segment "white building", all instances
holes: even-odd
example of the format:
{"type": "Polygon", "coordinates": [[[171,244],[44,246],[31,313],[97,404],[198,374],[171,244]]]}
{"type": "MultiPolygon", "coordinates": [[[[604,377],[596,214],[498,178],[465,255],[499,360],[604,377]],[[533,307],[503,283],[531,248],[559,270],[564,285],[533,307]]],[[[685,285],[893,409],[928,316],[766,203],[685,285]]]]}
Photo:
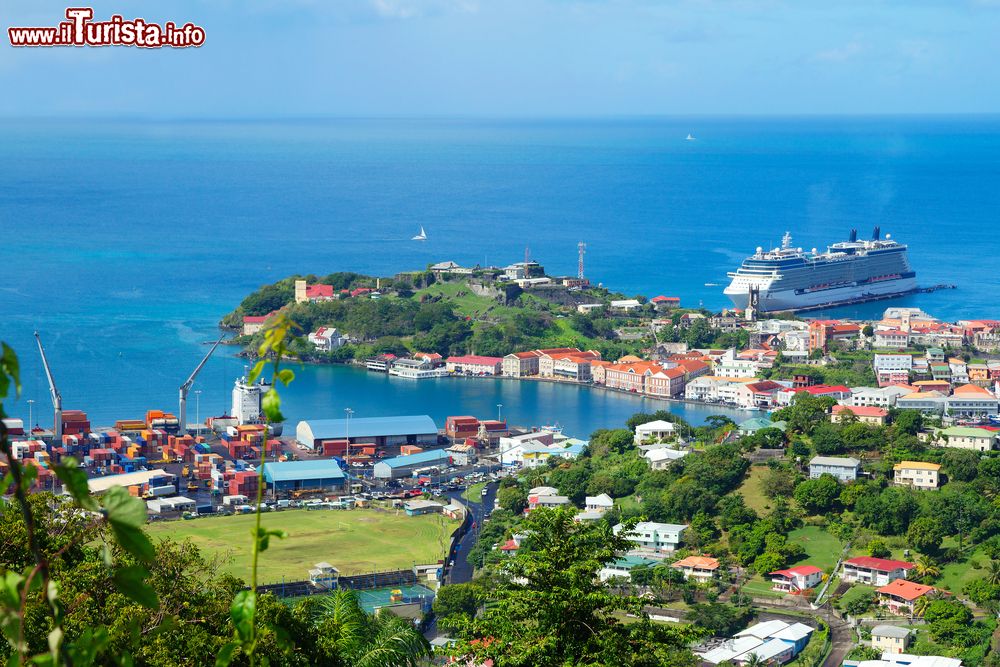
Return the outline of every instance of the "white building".
{"type": "Polygon", "coordinates": [[[850,482],[856,480],[861,468],[860,461],[852,457],[839,457],[817,456],[809,461],[809,473],[810,479],[816,479],[825,474],[830,474],[841,482],[850,482]]]}
{"type": "Polygon", "coordinates": [[[261,401],[264,394],[270,389],[270,385],[262,378],[255,384],[249,384],[245,376],[236,380],[232,393],[231,415],[241,424],[261,423],[262,419],[261,401]]]}
{"type": "Polygon", "coordinates": [[[627,299],[623,300],[611,300],[610,305],[611,309],[627,311],[639,309],[642,305],[638,300],[632,299],[627,299]]]}
{"type": "Polygon", "coordinates": [[[941,432],[947,447],[974,450],[984,452],[993,449],[997,436],[995,432],[986,429],[971,427],[951,427],[941,432]]]}
{"type": "Polygon", "coordinates": [[[585,507],[586,511],[603,513],[613,508],[614,504],[613,499],[606,494],[601,494],[597,496],[587,496],[585,499],[585,507]]]}
{"type": "Polygon", "coordinates": [[[911,389],[898,386],[887,386],[878,388],[864,387],[852,388],[852,394],[850,399],[843,401],[843,404],[855,407],[874,407],[889,408],[895,406],[898,399],[911,393],[911,389]]]}
{"type": "Polygon", "coordinates": [[[682,458],[688,454],[688,450],[678,450],[667,447],[658,447],[647,450],[643,455],[652,470],[658,470],[667,469],[673,462],[682,458]]]}
{"type": "Polygon", "coordinates": [[[760,368],[759,362],[753,359],[741,359],[737,358],[735,349],[728,349],[716,365],[714,373],[715,375],[727,378],[753,378],[758,375],[760,368]]]}
{"type": "Polygon", "coordinates": [[[391,376],[412,379],[422,379],[438,377],[444,377],[448,375],[448,370],[444,367],[435,367],[428,359],[407,359],[397,359],[389,369],[387,373],[391,376]]]}
{"type": "Polygon", "coordinates": [[[676,434],[677,427],[674,423],[662,420],[657,420],[638,425],[635,430],[634,441],[637,445],[650,439],[657,440],[665,440],[673,438],[676,434]]]}
{"type": "Polygon", "coordinates": [[[900,654],[904,652],[908,646],[912,638],[912,632],[907,628],[891,625],[882,624],[872,628],[871,633],[871,642],[872,647],[878,650],[894,654],[900,654]]]}
{"type": "Polygon", "coordinates": [[[344,345],[347,341],[346,337],[341,335],[336,328],[328,327],[320,327],[317,331],[310,333],[307,338],[319,351],[331,351],[344,345]]]}
{"type": "Polygon", "coordinates": [[[908,354],[875,354],[873,358],[873,368],[879,385],[883,386],[894,383],[906,383],[913,368],[913,356],[908,354]]]}
{"type": "MultiPolygon", "coordinates": [[[[675,551],[682,542],[683,533],[688,527],[687,525],[671,524],[652,522],[639,522],[626,538],[635,546],[637,550],[656,553],[667,553],[675,551]]],[[[613,527],[614,534],[619,534],[624,528],[624,524],[619,524],[613,527]]]]}

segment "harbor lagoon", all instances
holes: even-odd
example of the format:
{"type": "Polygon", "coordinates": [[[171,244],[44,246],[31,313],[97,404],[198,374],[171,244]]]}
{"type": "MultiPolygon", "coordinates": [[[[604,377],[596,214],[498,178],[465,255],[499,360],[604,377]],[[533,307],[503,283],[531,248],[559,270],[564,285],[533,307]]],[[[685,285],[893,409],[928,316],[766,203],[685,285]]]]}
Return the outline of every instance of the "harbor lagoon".
{"type": "Polygon", "coordinates": [[[645,398],[599,388],[544,381],[470,377],[459,377],[413,380],[392,377],[355,367],[337,366],[307,366],[296,369],[297,378],[284,392],[283,410],[293,424],[298,419],[343,417],[345,408],[351,408],[357,418],[403,414],[430,414],[441,427],[447,416],[465,414],[483,418],[495,417],[500,403],[500,415],[512,425],[523,426],[559,424],[569,436],[585,438],[597,428],[620,428],[632,414],[666,409],[695,425],[701,425],[709,415],[723,414],[737,422],[753,415],[748,412],[729,408],[645,398]]]}

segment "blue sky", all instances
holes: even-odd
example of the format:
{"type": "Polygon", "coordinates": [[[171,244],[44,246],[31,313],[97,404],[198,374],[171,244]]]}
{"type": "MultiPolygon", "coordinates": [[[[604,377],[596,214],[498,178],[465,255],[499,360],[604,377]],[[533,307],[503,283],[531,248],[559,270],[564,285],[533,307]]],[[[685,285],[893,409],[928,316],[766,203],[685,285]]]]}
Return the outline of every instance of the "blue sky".
{"type": "MultiPolygon", "coordinates": [[[[196,22],[208,31],[205,47],[185,50],[118,48],[13,49],[4,35],[0,55],[0,116],[130,115],[164,117],[239,117],[404,115],[539,116],[902,113],[992,113],[1000,111],[1000,0],[462,0],[181,0],[169,3],[119,0],[94,5],[99,20],[116,13],[157,22],[196,22]]],[[[2,26],[56,25],[67,5],[45,0],[4,0],[0,12],[2,26]]]]}

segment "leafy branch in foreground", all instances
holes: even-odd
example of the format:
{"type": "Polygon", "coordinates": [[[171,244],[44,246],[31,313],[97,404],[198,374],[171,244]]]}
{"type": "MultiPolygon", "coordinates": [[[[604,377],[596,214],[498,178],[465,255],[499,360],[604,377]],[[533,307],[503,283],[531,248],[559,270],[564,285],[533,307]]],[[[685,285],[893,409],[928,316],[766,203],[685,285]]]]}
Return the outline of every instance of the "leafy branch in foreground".
{"type": "MultiPolygon", "coordinates": [[[[23,520],[31,561],[22,570],[8,569],[0,580],[0,627],[12,653],[7,665],[26,665],[92,664],[109,645],[106,628],[93,628],[70,643],[64,642],[63,623],[66,609],[59,597],[59,586],[51,577],[51,565],[71,548],[94,536],[96,529],[107,526],[119,547],[133,558],[135,564],[115,566],[108,543],[104,545],[105,565],[113,570],[113,582],[119,591],[144,606],[154,608],[158,606],[157,594],[146,582],[149,572],[146,566],[154,559],[153,545],[141,529],[146,520],[146,508],[143,502],[120,487],[113,487],[99,500],[90,495],[86,475],[71,456],[52,468],[79,510],[83,511],[84,523],[72,538],[54,554],[46,555],[29,495],[38,473],[37,466],[24,464],[15,457],[6,426],[0,421],[0,448],[9,466],[9,471],[0,483],[4,489],[13,491],[14,500],[23,520]],[[46,601],[52,628],[48,634],[48,652],[32,656],[26,636],[29,603],[41,597],[46,601]]],[[[13,349],[3,342],[0,346],[0,399],[6,399],[12,386],[16,397],[20,395],[19,361],[13,349]]],[[[115,659],[123,663],[130,660],[127,655],[119,655],[115,659]]],[[[0,401],[0,420],[7,416],[0,401]]]]}
{"type": "MultiPolygon", "coordinates": [[[[271,538],[283,539],[288,535],[284,530],[267,528],[261,525],[263,495],[265,486],[264,467],[267,456],[267,434],[265,433],[258,470],[258,479],[255,507],[255,524],[252,534],[253,542],[250,589],[237,592],[231,606],[231,617],[235,630],[235,640],[224,647],[217,658],[216,667],[224,667],[231,664],[238,648],[248,656],[251,667],[255,664],[258,640],[257,623],[257,613],[258,563],[260,554],[267,549],[271,538]]],[[[283,313],[279,313],[267,321],[263,330],[263,340],[258,349],[258,360],[249,374],[248,383],[254,383],[261,376],[267,365],[271,365],[271,386],[262,399],[262,408],[266,423],[279,423],[285,420],[281,410],[281,399],[276,387],[279,383],[286,387],[295,378],[292,369],[281,368],[282,359],[292,357],[289,347],[289,341],[297,329],[297,325],[283,313]]],[[[274,633],[277,642],[283,650],[289,651],[293,648],[286,632],[277,625],[269,624],[268,628],[274,633]]]]}

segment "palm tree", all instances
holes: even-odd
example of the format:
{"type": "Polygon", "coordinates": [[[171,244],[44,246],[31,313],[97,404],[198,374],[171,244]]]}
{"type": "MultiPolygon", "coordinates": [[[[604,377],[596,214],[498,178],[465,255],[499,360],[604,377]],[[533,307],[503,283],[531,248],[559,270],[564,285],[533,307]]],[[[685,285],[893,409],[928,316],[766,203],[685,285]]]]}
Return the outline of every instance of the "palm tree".
{"type": "Polygon", "coordinates": [[[930,595],[922,595],[915,600],[913,606],[913,615],[917,617],[922,617],[926,611],[932,600],[930,595]]]}
{"type": "Polygon", "coordinates": [[[311,610],[311,620],[318,637],[317,648],[340,664],[351,665],[355,667],[415,667],[432,654],[430,645],[410,621],[390,613],[382,613],[372,616],[368,615],[360,605],[356,594],[350,590],[339,590],[318,600],[311,610]]]}
{"type": "Polygon", "coordinates": [[[768,664],[768,662],[762,659],[755,653],[751,653],[748,659],[743,663],[744,667],[766,667],[768,664]]]}
{"type": "Polygon", "coordinates": [[[987,568],[986,580],[991,585],[996,586],[1000,586],[1000,561],[995,560],[991,560],[987,568]]]}
{"type": "Polygon", "coordinates": [[[941,575],[940,567],[933,559],[926,555],[922,555],[917,560],[914,570],[915,574],[922,579],[933,579],[941,575]]]}

